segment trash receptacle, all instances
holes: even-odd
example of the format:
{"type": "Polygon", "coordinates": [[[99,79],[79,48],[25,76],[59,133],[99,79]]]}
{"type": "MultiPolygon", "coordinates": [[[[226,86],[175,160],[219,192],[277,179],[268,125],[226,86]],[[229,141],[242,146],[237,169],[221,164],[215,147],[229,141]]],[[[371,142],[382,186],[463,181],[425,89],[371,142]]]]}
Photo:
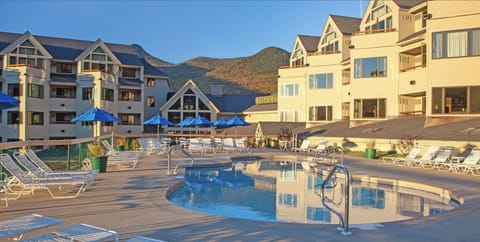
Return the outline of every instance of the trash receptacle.
{"type": "Polygon", "coordinates": [[[125,151],[125,145],[116,145],[116,150],[119,151],[125,151]]]}
{"type": "Polygon", "coordinates": [[[94,170],[95,170],[100,173],[104,173],[106,172],[107,164],[107,156],[95,156],[89,158],[91,163],[91,169],[94,170]]]}
{"type": "Polygon", "coordinates": [[[367,159],[375,159],[376,157],[376,149],[371,149],[367,148],[366,150],[365,148],[365,154],[367,159]]]}

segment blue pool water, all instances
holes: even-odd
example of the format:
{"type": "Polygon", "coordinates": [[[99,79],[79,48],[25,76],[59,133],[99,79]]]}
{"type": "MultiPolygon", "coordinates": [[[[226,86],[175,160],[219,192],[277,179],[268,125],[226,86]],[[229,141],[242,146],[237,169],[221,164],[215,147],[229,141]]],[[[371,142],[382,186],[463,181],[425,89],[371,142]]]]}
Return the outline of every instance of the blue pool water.
{"type": "MultiPolygon", "coordinates": [[[[322,204],[319,187],[323,181],[323,177],[303,171],[298,164],[292,163],[284,164],[262,161],[254,161],[221,168],[187,168],[185,172],[185,185],[170,195],[169,199],[172,203],[194,211],[231,217],[261,221],[307,223],[338,223],[338,218],[322,204]]],[[[455,204],[440,195],[404,187],[396,187],[392,185],[352,181],[350,204],[350,224],[358,224],[377,223],[410,219],[418,217],[435,215],[454,208],[455,204]]],[[[329,205],[342,212],[344,208],[344,189],[343,179],[338,178],[333,180],[325,194],[330,201],[329,205]]]]}

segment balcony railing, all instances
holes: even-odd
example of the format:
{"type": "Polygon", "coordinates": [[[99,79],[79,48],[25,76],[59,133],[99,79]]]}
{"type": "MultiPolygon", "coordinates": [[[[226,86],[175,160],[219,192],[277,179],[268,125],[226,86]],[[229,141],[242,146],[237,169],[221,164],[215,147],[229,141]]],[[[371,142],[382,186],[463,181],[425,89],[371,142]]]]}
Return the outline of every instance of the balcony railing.
{"type": "Polygon", "coordinates": [[[45,70],[46,69],[42,66],[38,66],[29,64],[9,64],[8,67],[16,68],[17,67],[28,67],[37,69],[41,70],[45,70]]]}
{"type": "Polygon", "coordinates": [[[375,29],[362,31],[358,31],[353,33],[354,36],[360,35],[373,34],[379,33],[390,32],[396,31],[396,29],[394,28],[386,28],[384,29],[375,29]]]}
{"type": "Polygon", "coordinates": [[[417,69],[422,69],[426,67],[426,64],[419,64],[421,65],[417,65],[413,66],[400,69],[400,72],[405,72],[417,69]]]}
{"type": "Polygon", "coordinates": [[[285,66],[280,66],[279,69],[284,69],[295,68],[299,68],[309,66],[308,64],[304,64],[300,65],[295,65],[289,66],[291,65],[285,66]]]}
{"type": "Polygon", "coordinates": [[[310,53],[308,53],[308,56],[326,55],[333,54],[337,54],[342,52],[339,50],[332,50],[330,51],[321,51],[310,53]]]}

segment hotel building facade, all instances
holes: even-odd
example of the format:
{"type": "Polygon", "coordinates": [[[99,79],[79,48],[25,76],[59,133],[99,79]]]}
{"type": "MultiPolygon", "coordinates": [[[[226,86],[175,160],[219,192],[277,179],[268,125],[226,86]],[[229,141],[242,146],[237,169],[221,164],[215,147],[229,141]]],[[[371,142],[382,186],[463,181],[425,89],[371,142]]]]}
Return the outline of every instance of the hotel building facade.
{"type": "Polygon", "coordinates": [[[480,116],[480,71],[479,67],[480,60],[480,1],[404,0],[371,0],[362,18],[356,18],[332,15],[328,17],[321,36],[297,36],[294,43],[289,66],[281,67],[278,71],[278,109],[279,121],[292,122],[306,122],[309,127],[341,120],[350,120],[350,127],[410,115],[426,115],[425,126],[480,116]]]}
{"type": "Polygon", "coordinates": [[[27,32],[23,34],[0,33],[0,91],[20,99],[20,107],[0,111],[0,142],[23,140],[47,140],[89,137],[115,132],[122,133],[142,133],[144,129],[143,121],[159,113],[159,109],[166,101],[170,85],[168,77],[141,57],[136,46],[105,43],[101,40],[89,41],[36,36],[27,32]],[[96,125],[86,122],[71,123],[70,119],[94,107],[101,108],[119,118],[121,123],[96,125]]]}

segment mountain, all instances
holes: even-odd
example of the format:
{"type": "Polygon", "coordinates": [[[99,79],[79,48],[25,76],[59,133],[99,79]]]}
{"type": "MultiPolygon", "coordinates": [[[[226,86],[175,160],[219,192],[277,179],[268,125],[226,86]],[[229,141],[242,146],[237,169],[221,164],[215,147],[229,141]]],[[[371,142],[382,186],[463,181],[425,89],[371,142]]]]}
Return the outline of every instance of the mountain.
{"type": "Polygon", "coordinates": [[[203,92],[210,93],[210,88],[212,84],[224,84],[224,94],[240,94],[265,93],[269,94],[277,92],[277,73],[280,66],[288,65],[289,61],[290,53],[282,49],[275,47],[268,47],[251,56],[234,58],[218,58],[200,57],[194,58],[178,64],[173,64],[152,56],[145,51],[139,46],[135,46],[140,54],[152,65],[158,68],[167,74],[171,81],[171,91],[176,91],[185,84],[184,83],[190,79],[194,80],[203,92]]]}

